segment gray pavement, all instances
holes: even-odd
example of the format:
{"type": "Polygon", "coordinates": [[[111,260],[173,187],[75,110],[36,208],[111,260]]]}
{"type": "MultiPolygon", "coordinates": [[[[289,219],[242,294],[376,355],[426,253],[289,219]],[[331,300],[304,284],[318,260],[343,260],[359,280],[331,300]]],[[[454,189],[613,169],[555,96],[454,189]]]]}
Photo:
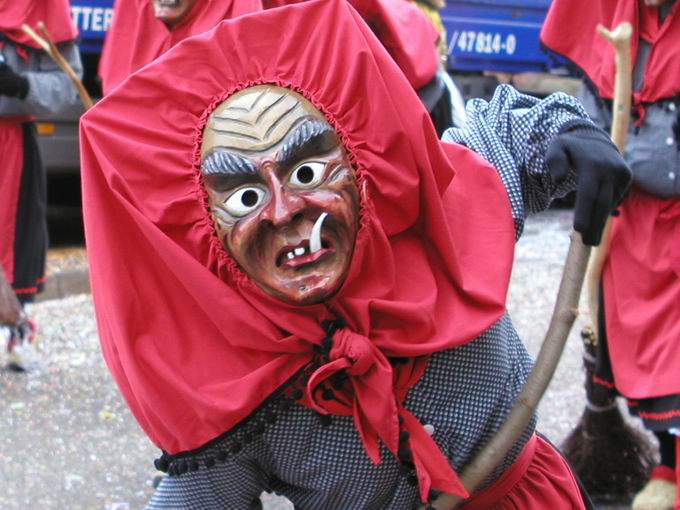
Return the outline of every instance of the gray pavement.
{"type": "MultiPolygon", "coordinates": [[[[153,491],[151,483],[156,473],[151,465],[158,452],[137,425],[120,396],[100,355],[91,297],[87,294],[79,294],[40,302],[30,307],[29,312],[39,324],[40,336],[34,368],[25,375],[0,371],[0,509],[89,509],[124,510],[142,508],[153,491]]],[[[549,211],[529,220],[523,237],[518,244],[508,307],[518,330],[532,353],[536,353],[548,324],[568,243],[571,215],[570,211],[549,211]]],[[[583,408],[581,348],[578,332],[585,317],[579,317],[554,380],[540,407],[539,429],[558,445],[578,421],[583,408]]],[[[82,279],[85,271],[81,264],[63,270],[72,271],[82,279]]],[[[64,281],[63,288],[67,290],[72,277],[56,271],[64,281]]],[[[280,510],[287,506],[268,502],[266,508],[280,510]]],[[[65,295],[72,291],[66,290],[57,295],[65,295]]]]}

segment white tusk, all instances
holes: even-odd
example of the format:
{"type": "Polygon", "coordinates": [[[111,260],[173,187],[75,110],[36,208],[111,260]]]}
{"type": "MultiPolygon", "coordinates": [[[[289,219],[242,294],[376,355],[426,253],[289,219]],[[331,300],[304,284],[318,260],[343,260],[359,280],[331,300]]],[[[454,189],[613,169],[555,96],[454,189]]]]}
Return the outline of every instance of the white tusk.
{"type": "Polygon", "coordinates": [[[321,238],[320,236],[322,224],[328,215],[325,211],[319,217],[314,224],[311,232],[310,241],[310,253],[315,253],[321,249],[321,238]]]}

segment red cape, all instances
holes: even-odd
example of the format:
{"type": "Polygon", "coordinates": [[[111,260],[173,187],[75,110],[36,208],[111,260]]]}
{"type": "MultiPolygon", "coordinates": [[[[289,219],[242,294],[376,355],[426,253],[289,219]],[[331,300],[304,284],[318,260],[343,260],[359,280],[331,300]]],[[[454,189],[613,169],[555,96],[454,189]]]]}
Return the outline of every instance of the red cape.
{"type": "Polygon", "coordinates": [[[0,32],[16,43],[38,49],[42,48],[23,32],[22,25],[26,24],[35,29],[40,21],[44,23],[55,43],[59,43],[74,40],[78,36],[78,32],[71,18],[69,0],[5,0],[0,3],[0,32]]]}
{"type": "Polygon", "coordinates": [[[351,404],[333,413],[353,415],[367,451],[376,462],[379,438],[395,453],[398,447],[398,413],[405,415],[424,497],[432,484],[442,491],[464,492],[444,456],[416,419],[402,408],[404,394],[417,378],[401,377],[415,365],[411,362],[394,372],[386,357],[416,357],[465,344],[478,336],[503,314],[513,255],[515,233],[508,198],[496,170],[466,148],[440,142],[418,96],[368,27],[346,2],[338,0],[311,1],[222,22],[214,30],[183,42],[134,75],[84,115],[81,124],[82,167],[85,223],[92,285],[104,355],[132,411],[152,440],[170,454],[194,449],[219,436],[250,415],[270,395],[310,361],[325,334],[320,322],[334,318],[331,308],[349,321],[335,336],[331,360],[311,378],[305,402],[319,408],[313,382],[347,367],[352,384],[344,399],[351,404]],[[285,304],[261,291],[234,263],[215,234],[199,172],[202,131],[209,115],[225,98],[244,87],[264,83],[278,84],[299,91],[322,111],[339,134],[355,167],[361,193],[361,223],[347,279],[338,294],[323,304],[297,307],[285,304]],[[280,35],[271,26],[308,27],[280,35]]]}
{"type": "Polygon", "coordinates": [[[653,102],[660,99],[674,97],[680,90],[680,2],[676,2],[662,25],[658,24],[658,9],[645,7],[641,0],[594,0],[586,4],[581,0],[553,0],[541,32],[541,41],[550,49],[574,62],[596,86],[602,98],[613,99],[615,68],[613,46],[596,32],[596,26],[600,24],[611,30],[626,20],[633,25],[632,65],[637,61],[638,41],[641,36],[652,43],[653,49],[645,69],[643,89],[635,96],[636,102],[653,102]]]}
{"type": "Polygon", "coordinates": [[[99,70],[104,93],[108,93],[128,76],[156,58],[185,38],[200,34],[212,28],[223,20],[262,10],[261,0],[198,0],[183,20],[171,30],[166,25],[155,17],[151,0],[118,0],[115,4],[112,24],[107,34],[102,53],[99,70]]]}
{"type": "Polygon", "coordinates": [[[638,399],[680,394],[680,199],[660,199],[634,189],[620,207],[620,216],[614,219],[609,256],[603,274],[607,336],[611,339],[608,344],[617,389],[626,397],[638,399]]]}

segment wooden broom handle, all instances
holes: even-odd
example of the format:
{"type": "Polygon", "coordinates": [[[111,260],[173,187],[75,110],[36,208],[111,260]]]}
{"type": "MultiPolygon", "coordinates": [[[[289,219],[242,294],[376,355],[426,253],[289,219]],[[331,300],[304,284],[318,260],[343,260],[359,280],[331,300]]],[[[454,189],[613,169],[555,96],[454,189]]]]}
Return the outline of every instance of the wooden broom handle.
{"type": "MultiPolygon", "coordinates": [[[[572,231],[570,245],[551,321],[533,368],[506,420],[495,435],[462,471],[461,479],[468,492],[472,493],[478,485],[486,479],[492,471],[505,457],[524,431],[532,418],[543,395],[553,376],[573,324],[578,314],[578,303],[587,267],[591,249],[583,244],[580,234],[572,231]]],[[[632,32],[630,24],[624,23],[614,31],[617,65],[616,90],[614,108],[615,118],[612,129],[622,145],[616,145],[622,150],[627,130],[627,124],[630,114],[630,48],[629,43],[632,32]],[[621,113],[627,114],[628,119],[622,120],[621,113]],[[621,83],[628,83],[628,89],[622,88],[621,83]],[[627,71],[628,80],[622,76],[627,71]],[[629,42],[621,42],[622,38],[629,42]]],[[[430,504],[438,510],[452,510],[464,500],[460,497],[449,494],[443,494],[430,504]]],[[[608,31],[598,27],[600,33],[609,35],[608,31]]]]}
{"type": "Polygon", "coordinates": [[[22,25],[22,30],[34,40],[53,60],[67,75],[71,80],[79,93],[81,101],[86,110],[93,106],[93,102],[90,96],[79,77],[68,62],[63,56],[53,41],[43,22],[38,22],[38,28],[43,36],[38,35],[31,27],[26,24],[22,25]]]}
{"type": "MultiPolygon", "coordinates": [[[[624,22],[611,32],[599,24],[597,31],[614,46],[616,70],[611,135],[612,140],[622,154],[625,148],[631,112],[632,78],[631,39],[633,31],[630,23],[624,22]]],[[[590,328],[593,334],[592,341],[597,343],[599,335],[597,326],[599,314],[599,290],[603,268],[608,253],[611,234],[612,221],[610,216],[606,222],[603,232],[601,243],[593,249],[587,272],[586,281],[587,302],[590,319],[590,328]]]]}

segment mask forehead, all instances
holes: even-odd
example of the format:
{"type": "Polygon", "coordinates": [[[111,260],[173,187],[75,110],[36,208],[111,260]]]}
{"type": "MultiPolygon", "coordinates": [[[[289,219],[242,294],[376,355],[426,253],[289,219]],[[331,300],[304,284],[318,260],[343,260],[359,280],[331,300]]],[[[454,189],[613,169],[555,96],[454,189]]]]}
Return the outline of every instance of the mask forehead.
{"type": "Polygon", "coordinates": [[[261,85],[245,89],[231,96],[218,106],[210,116],[204,131],[201,153],[203,159],[215,149],[235,150],[245,152],[256,152],[265,150],[279,143],[288,132],[296,121],[302,117],[315,117],[325,121],[323,114],[301,95],[291,90],[281,87],[269,85],[261,85]]]}

